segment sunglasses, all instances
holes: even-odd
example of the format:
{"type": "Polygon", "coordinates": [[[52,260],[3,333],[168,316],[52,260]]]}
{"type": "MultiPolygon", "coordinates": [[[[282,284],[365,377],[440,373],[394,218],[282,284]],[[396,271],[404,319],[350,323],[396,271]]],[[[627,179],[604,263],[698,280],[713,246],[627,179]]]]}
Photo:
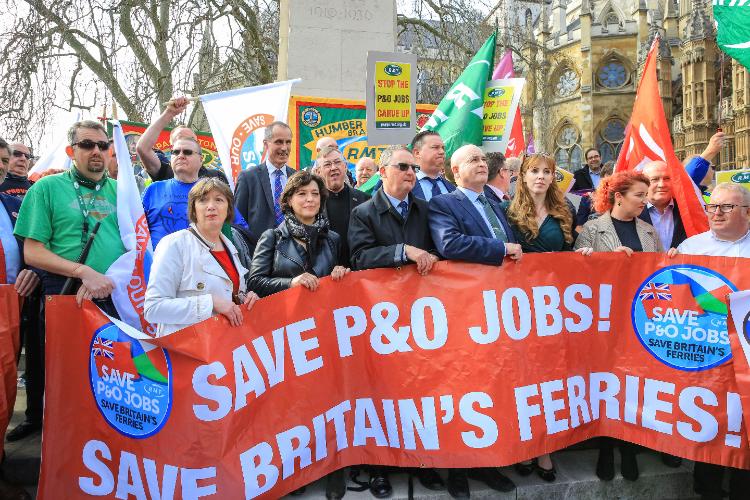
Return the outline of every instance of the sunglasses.
{"type": "Polygon", "coordinates": [[[110,141],[94,141],[89,139],[85,139],[74,143],[70,146],[77,146],[84,150],[92,150],[96,147],[98,147],[100,151],[107,151],[110,147],[110,141]]]}
{"type": "Polygon", "coordinates": [[[173,149],[171,152],[171,156],[174,158],[182,154],[187,157],[189,157],[196,153],[195,151],[188,149],[173,149]]]}
{"type": "Polygon", "coordinates": [[[405,162],[400,162],[400,163],[388,165],[390,166],[398,168],[401,172],[407,171],[411,169],[415,172],[419,170],[419,165],[407,163],[405,162]]]}
{"type": "Polygon", "coordinates": [[[21,152],[23,151],[14,150],[12,153],[14,157],[19,157],[17,158],[24,157],[27,159],[31,159],[31,155],[29,153],[21,152]]]}

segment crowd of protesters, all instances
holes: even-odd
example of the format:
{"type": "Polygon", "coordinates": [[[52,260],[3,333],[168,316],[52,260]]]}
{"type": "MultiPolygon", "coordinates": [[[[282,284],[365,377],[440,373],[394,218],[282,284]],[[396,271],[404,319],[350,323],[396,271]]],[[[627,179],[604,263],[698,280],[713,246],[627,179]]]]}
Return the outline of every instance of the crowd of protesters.
{"type": "MultiPolygon", "coordinates": [[[[688,238],[673,194],[671,172],[664,162],[650,162],[640,171],[612,172],[612,165],[603,165],[595,147],[585,152],[586,165],[575,173],[574,191],[583,195],[577,209],[558,185],[554,158],[541,152],[516,160],[466,144],[446,158],[444,143],[436,132],[420,131],[407,146],[395,145],[383,150],[378,162],[362,157],[352,176],[335,140],[326,137],[318,143],[315,167],[297,171],[286,165],[294,138],[289,125],[276,121],[265,128],[264,163],[241,172],[233,193],[222,173],[202,166],[202,152],[194,132],[185,126],[172,129],[169,156],[153,148],[159,133],[189,105],[187,99],[177,97],[139,139],[136,150],[151,183],[143,193],[143,205],[156,252],[145,298],[145,318],[158,326],[158,335],[167,335],[219,313],[234,327],[242,324],[245,311],[261,298],[299,285],[314,292],[328,275],[335,282],[345,282],[350,271],[412,265],[425,276],[441,258],[496,266],[511,265],[526,253],[573,251],[589,257],[596,252],[659,252],[750,257],[750,191],[739,185],[724,183],[712,187],[706,206],[710,231],[688,238]],[[377,174],[381,180],[371,196],[357,189],[377,174]]],[[[118,170],[111,141],[100,122],[83,120],[70,127],[67,151],[73,167],[32,182],[27,178],[31,156],[28,146],[0,141],[0,245],[0,283],[12,284],[25,298],[22,327],[26,352],[27,411],[25,420],[6,435],[9,441],[21,439],[41,429],[44,370],[44,295],[75,293],[79,304],[90,299],[111,316],[117,315],[110,296],[115,285],[104,273],[124,251],[116,218],[118,170]],[[92,233],[96,233],[84,263],[79,258],[92,233]]],[[[446,482],[434,469],[422,468],[412,471],[423,486],[431,490],[446,489],[453,498],[470,498],[468,478],[478,479],[497,491],[512,491],[516,485],[497,468],[449,469],[446,482]]],[[[639,477],[635,445],[601,438],[596,473],[603,481],[614,478],[614,447],[620,448],[622,476],[631,481],[639,477]]],[[[690,158],[685,168],[705,194],[711,185],[711,162],[723,144],[723,134],[717,132],[702,155],[690,158]]],[[[721,498],[723,467],[695,464],[695,489],[703,498],[721,498]]],[[[370,479],[352,481],[381,499],[392,493],[388,467],[361,466],[370,479]]],[[[556,471],[550,454],[514,466],[520,475],[538,474],[544,481],[556,481],[556,471]]],[[[326,497],[342,498],[347,490],[347,478],[342,469],[327,476],[326,497]]],[[[747,471],[732,470],[731,493],[736,499],[750,489],[747,471]]],[[[665,465],[680,467],[680,458],[662,454],[665,465]]]]}

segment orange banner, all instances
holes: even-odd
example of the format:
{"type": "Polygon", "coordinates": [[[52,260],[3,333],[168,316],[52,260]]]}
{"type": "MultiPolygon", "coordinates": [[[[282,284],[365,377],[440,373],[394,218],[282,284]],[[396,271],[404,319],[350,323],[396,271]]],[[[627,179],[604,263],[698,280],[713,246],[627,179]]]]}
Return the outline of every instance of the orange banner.
{"type": "Polygon", "coordinates": [[[17,390],[17,358],[20,346],[19,334],[20,320],[20,300],[13,285],[0,285],[0,371],[2,378],[0,385],[0,453],[2,456],[5,433],[14,410],[17,390]]]}
{"type": "Polygon", "coordinates": [[[298,287],[259,301],[245,316],[244,326],[233,328],[220,316],[150,343],[136,339],[137,332],[118,328],[89,303],[80,311],[70,297],[54,297],[47,307],[47,351],[47,385],[40,498],[87,498],[91,496],[203,498],[277,498],[340,467],[353,464],[443,467],[502,466],[551,452],[595,436],[610,436],[690,459],[748,468],[750,463],[746,430],[729,424],[741,417],[727,331],[726,293],[750,287],[750,277],[734,259],[681,256],[671,260],[656,254],[598,254],[588,257],[569,253],[526,255],[518,265],[507,261],[501,268],[441,261],[427,277],[420,277],[413,266],[351,273],[339,284],[323,279],[316,293],[298,287]]]}

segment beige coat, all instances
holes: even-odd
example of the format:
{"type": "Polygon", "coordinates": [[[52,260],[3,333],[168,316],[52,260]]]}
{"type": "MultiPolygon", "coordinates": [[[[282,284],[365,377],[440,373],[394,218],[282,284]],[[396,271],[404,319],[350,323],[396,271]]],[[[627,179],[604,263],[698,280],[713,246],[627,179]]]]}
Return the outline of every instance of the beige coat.
{"type": "MultiPolygon", "coordinates": [[[[609,212],[606,212],[599,217],[593,220],[588,221],[584,226],[575,243],[574,249],[586,247],[591,247],[596,252],[610,252],[622,245],[614,227],[611,216],[609,212]]],[[[655,229],[652,225],[636,217],[636,229],[644,252],[662,252],[664,251],[655,229]]]]}

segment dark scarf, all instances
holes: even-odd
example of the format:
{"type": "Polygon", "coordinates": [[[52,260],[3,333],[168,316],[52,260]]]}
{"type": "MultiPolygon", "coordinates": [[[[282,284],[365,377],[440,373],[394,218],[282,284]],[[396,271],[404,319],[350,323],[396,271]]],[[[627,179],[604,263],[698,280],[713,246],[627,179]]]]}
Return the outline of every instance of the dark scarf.
{"type": "Polygon", "coordinates": [[[314,264],[315,256],[317,256],[317,249],[320,241],[326,238],[329,230],[329,222],[323,209],[316,216],[312,225],[306,225],[300,222],[294,213],[291,211],[284,213],[285,223],[291,235],[295,238],[305,242],[307,246],[307,252],[308,266],[311,270],[314,264]]]}
{"type": "Polygon", "coordinates": [[[73,181],[77,182],[81,186],[94,190],[98,185],[103,187],[106,183],[108,179],[108,174],[105,169],[104,174],[101,179],[97,182],[90,179],[81,174],[75,166],[70,166],[69,172],[73,181]]]}

